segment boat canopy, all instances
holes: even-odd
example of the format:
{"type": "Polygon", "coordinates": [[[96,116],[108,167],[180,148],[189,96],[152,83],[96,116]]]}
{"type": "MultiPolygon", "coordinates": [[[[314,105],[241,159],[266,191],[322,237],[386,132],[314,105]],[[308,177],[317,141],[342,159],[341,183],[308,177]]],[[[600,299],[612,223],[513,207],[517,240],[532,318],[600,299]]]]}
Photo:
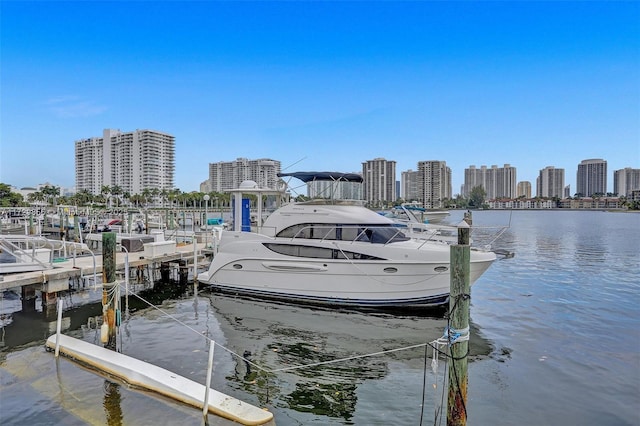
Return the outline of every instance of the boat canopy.
{"type": "Polygon", "coordinates": [[[294,177],[306,183],[312,181],[335,181],[358,182],[362,184],[363,180],[362,176],[356,173],[327,172],[294,172],[292,173],[279,173],[277,177],[294,177]]]}

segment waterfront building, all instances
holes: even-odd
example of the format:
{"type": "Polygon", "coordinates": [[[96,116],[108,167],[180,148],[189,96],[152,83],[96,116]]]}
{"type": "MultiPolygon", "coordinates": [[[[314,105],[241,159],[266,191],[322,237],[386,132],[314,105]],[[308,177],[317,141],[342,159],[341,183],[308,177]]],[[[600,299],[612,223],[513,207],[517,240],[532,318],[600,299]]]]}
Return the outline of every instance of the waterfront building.
{"type": "Polygon", "coordinates": [[[372,206],[379,207],[383,205],[389,204],[395,201],[395,187],[396,161],[388,161],[383,158],[376,158],[362,163],[362,174],[364,182],[364,199],[372,206]]]}
{"type": "Polygon", "coordinates": [[[509,198],[516,198],[517,191],[516,180],[516,168],[505,163],[504,167],[499,167],[493,164],[490,169],[483,165],[478,169],[473,165],[465,170],[464,190],[463,195],[467,197],[471,194],[471,190],[477,186],[481,186],[486,192],[486,199],[509,198]]]}
{"type": "Polygon", "coordinates": [[[531,199],[531,183],[528,181],[522,181],[517,183],[517,198],[523,197],[527,199],[531,199]]]}
{"type": "Polygon", "coordinates": [[[562,168],[556,168],[552,166],[548,166],[541,170],[537,179],[537,187],[536,194],[538,197],[549,198],[563,198],[564,193],[563,192],[565,185],[565,170],[562,168]]]}
{"type": "Polygon", "coordinates": [[[613,192],[619,196],[629,196],[632,192],[636,190],[640,190],[640,169],[626,168],[614,171],[614,185],[613,192]]]}
{"type": "Polygon", "coordinates": [[[571,197],[571,192],[570,185],[566,185],[563,190],[563,199],[565,199],[571,197]]]}
{"type": "Polygon", "coordinates": [[[576,192],[583,197],[590,197],[593,195],[598,194],[605,195],[607,191],[607,162],[602,159],[588,159],[582,161],[578,166],[577,173],[577,177],[576,181],[577,185],[576,192]]]}
{"type": "Polygon", "coordinates": [[[400,198],[407,202],[416,201],[418,200],[419,193],[418,190],[418,183],[419,173],[410,169],[401,173],[401,185],[400,198]]]}
{"type": "Polygon", "coordinates": [[[425,208],[442,208],[446,199],[452,198],[451,175],[451,169],[447,167],[445,161],[420,161],[418,164],[418,201],[425,208]]]}
{"type": "Polygon", "coordinates": [[[174,188],[175,159],[175,140],[174,136],[161,132],[147,129],[128,132],[112,129],[104,129],[102,137],[93,137],[75,141],[75,178],[77,191],[86,190],[95,195],[100,194],[103,186],[118,187],[124,193],[132,195],[141,193],[145,190],[170,190],[174,188]]]}
{"type": "Polygon", "coordinates": [[[237,158],[237,160],[226,162],[209,163],[209,176],[208,183],[203,186],[211,191],[220,192],[239,188],[242,182],[248,180],[255,181],[260,188],[276,190],[279,179],[277,175],[281,172],[281,165],[280,161],[265,158],[253,160],[245,158],[237,158]]]}

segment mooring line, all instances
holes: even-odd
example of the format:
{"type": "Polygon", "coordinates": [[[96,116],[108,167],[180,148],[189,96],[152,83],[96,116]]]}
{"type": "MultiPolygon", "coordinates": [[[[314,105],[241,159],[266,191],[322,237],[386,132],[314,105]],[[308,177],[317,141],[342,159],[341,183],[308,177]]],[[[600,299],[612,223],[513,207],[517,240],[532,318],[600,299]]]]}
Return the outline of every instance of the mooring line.
{"type": "Polygon", "coordinates": [[[319,366],[337,363],[383,355],[391,353],[420,348],[427,346],[440,353],[444,353],[433,345],[436,341],[411,345],[403,347],[380,351],[364,354],[314,363],[286,367],[275,369],[266,368],[248,359],[228,348],[216,342],[175,317],[136,294],[130,293],[145,303],[154,308],[176,322],[216,345],[234,356],[264,372],[272,374],[280,372],[292,371],[319,366]]]}

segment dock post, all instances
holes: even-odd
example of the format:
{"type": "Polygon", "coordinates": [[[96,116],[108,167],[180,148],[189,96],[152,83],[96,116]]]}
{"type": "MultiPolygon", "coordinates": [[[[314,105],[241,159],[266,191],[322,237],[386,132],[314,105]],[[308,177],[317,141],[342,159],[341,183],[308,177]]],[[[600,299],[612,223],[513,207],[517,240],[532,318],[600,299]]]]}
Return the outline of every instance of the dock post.
{"type": "Polygon", "coordinates": [[[194,254],[193,266],[193,270],[194,290],[194,295],[198,296],[197,295],[198,285],[198,260],[197,245],[197,241],[194,233],[194,239],[193,243],[194,245],[194,249],[193,256],[194,254]]]}
{"type": "Polygon", "coordinates": [[[31,235],[35,235],[34,217],[33,213],[30,213],[29,218],[29,230],[28,234],[31,235]]]}
{"type": "Polygon", "coordinates": [[[108,325],[107,338],[104,347],[115,350],[116,348],[116,309],[118,301],[116,295],[117,286],[116,277],[116,235],[112,232],[102,232],[102,238],[103,248],[102,252],[103,262],[103,293],[102,297],[103,311],[103,321],[108,325]]]}
{"type": "Polygon", "coordinates": [[[449,338],[450,358],[448,397],[447,426],[466,426],[467,414],[466,410],[468,379],[468,348],[470,297],[470,248],[469,241],[470,227],[465,213],[465,220],[458,225],[458,244],[450,246],[450,258],[451,262],[450,277],[449,328],[446,333],[449,338]]]}
{"type": "Polygon", "coordinates": [[[74,241],[77,242],[82,242],[81,239],[81,232],[80,228],[79,217],[77,213],[75,216],[74,214],[74,241]]]}

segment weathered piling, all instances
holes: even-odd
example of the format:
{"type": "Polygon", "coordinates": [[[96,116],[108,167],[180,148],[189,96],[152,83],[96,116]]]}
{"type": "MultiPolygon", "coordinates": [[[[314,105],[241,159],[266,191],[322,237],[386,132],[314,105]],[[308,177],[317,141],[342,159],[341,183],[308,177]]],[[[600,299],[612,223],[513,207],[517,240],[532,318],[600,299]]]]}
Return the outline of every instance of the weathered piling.
{"type": "Polygon", "coordinates": [[[448,332],[451,363],[449,375],[447,426],[466,426],[467,412],[466,408],[468,379],[467,370],[468,366],[470,291],[470,248],[469,241],[471,216],[468,212],[469,216],[465,215],[465,221],[458,226],[458,244],[450,247],[451,270],[450,279],[449,328],[448,332]]]}
{"type": "Polygon", "coordinates": [[[101,330],[101,339],[105,348],[116,350],[116,314],[118,299],[115,294],[117,290],[116,273],[116,235],[112,232],[102,232],[102,241],[103,247],[102,251],[103,261],[103,293],[102,297],[103,311],[103,330],[101,330]],[[104,325],[108,327],[104,331],[104,325]]]}

